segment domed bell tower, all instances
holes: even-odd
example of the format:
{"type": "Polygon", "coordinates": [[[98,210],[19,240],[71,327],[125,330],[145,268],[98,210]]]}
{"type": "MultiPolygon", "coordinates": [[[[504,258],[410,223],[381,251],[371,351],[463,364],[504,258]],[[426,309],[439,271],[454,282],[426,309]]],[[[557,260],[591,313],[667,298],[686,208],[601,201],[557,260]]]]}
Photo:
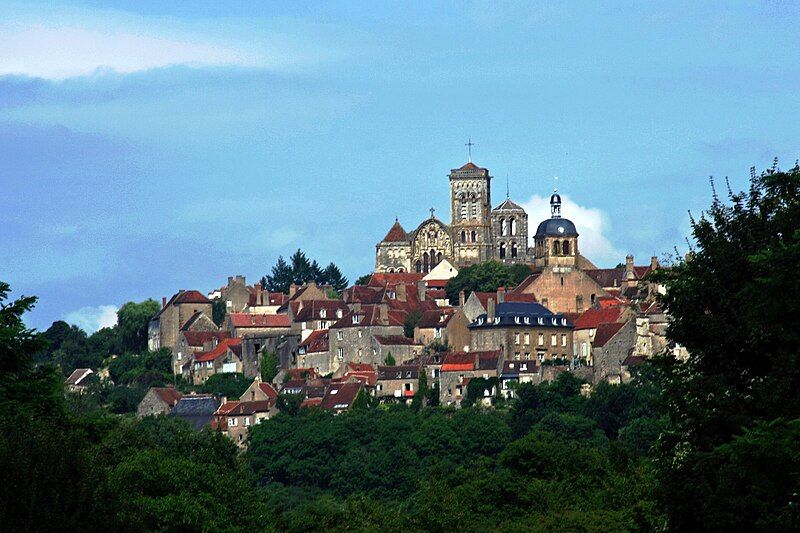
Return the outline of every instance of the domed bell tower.
{"type": "Polygon", "coordinates": [[[556,189],[550,197],[551,218],[540,223],[534,236],[535,244],[535,256],[534,265],[541,267],[554,266],[577,267],[579,254],[578,249],[578,234],[574,224],[569,220],[561,217],[562,200],[556,189]]]}

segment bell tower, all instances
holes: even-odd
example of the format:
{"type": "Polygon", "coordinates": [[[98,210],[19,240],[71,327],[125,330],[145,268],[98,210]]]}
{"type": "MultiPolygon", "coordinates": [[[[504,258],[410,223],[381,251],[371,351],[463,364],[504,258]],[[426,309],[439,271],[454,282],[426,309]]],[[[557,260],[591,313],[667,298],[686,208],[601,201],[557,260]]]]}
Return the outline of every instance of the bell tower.
{"type": "Polygon", "coordinates": [[[455,267],[467,266],[492,259],[491,220],[491,178],[488,169],[482,168],[472,162],[470,153],[470,160],[460,168],[451,170],[449,175],[451,199],[451,227],[454,245],[455,267]]]}

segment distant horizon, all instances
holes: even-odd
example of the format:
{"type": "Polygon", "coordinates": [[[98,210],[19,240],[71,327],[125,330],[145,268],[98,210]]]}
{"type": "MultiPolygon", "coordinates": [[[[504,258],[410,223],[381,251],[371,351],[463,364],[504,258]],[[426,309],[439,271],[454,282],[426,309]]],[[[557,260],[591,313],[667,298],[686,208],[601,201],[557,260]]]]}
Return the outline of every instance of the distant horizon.
{"type": "Polygon", "coordinates": [[[617,265],[631,252],[639,264],[685,248],[691,230],[687,210],[698,214],[712,202],[708,176],[730,177],[733,189],[746,188],[750,167],[769,168],[775,155],[786,168],[800,155],[800,99],[800,36],[791,30],[800,22],[800,4],[767,3],[714,6],[688,2],[660,6],[569,3],[546,7],[525,2],[361,6],[355,3],[266,5],[168,4],[119,0],[102,5],[71,0],[60,2],[5,2],[0,29],[0,218],[0,279],[10,282],[13,296],[38,295],[37,308],[25,318],[40,331],[64,317],[92,328],[109,322],[121,303],[171,295],[181,287],[208,291],[236,273],[255,283],[282,256],[301,248],[310,258],[337,264],[350,282],[373,269],[375,246],[397,218],[411,231],[435,209],[438,218],[449,220],[447,171],[466,163],[470,138],[473,160],[495,176],[495,202],[504,197],[508,178],[511,198],[527,210],[531,227],[549,215],[547,204],[555,175],[565,204],[563,214],[579,227],[582,254],[600,267],[617,265]]]}

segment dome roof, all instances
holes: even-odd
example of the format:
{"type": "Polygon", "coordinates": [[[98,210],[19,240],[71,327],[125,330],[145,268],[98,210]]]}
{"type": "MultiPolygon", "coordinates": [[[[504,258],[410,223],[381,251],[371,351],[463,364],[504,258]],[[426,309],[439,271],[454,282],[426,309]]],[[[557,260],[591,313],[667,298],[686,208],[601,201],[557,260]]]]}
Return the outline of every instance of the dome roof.
{"type": "Polygon", "coordinates": [[[534,238],[551,236],[564,237],[577,237],[578,235],[575,225],[570,220],[563,218],[551,218],[541,222],[538,227],[534,238]]]}
{"type": "Polygon", "coordinates": [[[556,192],[555,192],[551,195],[550,202],[551,204],[555,204],[556,203],[560,204],[561,203],[561,199],[560,195],[556,192]]]}

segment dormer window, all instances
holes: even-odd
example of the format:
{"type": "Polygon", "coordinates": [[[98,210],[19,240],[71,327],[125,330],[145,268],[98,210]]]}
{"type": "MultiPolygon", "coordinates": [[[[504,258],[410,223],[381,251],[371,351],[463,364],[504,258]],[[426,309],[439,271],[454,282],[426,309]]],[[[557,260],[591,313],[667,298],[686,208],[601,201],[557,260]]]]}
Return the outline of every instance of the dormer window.
{"type": "Polygon", "coordinates": [[[524,323],[526,324],[530,324],[530,317],[526,317],[528,316],[524,317],[524,323]]]}
{"type": "Polygon", "coordinates": [[[539,325],[543,325],[544,323],[544,322],[543,318],[538,318],[538,320],[537,320],[539,325]]]}
{"type": "Polygon", "coordinates": [[[327,316],[327,310],[325,309],[321,309],[319,313],[320,318],[326,318],[327,316]]]}
{"type": "Polygon", "coordinates": [[[520,321],[520,317],[515,315],[514,320],[516,324],[520,324],[521,323],[520,321]]]}
{"type": "Polygon", "coordinates": [[[340,319],[342,318],[343,314],[341,309],[337,309],[336,312],[336,317],[340,319]]]}
{"type": "Polygon", "coordinates": [[[484,319],[482,318],[478,318],[478,325],[482,325],[484,323],[484,319]]]}
{"type": "Polygon", "coordinates": [[[352,318],[353,325],[354,324],[359,324],[361,321],[361,316],[359,315],[354,315],[352,318]]]}
{"type": "Polygon", "coordinates": [[[500,317],[498,316],[499,317],[495,317],[494,322],[495,324],[499,324],[500,322],[500,317]]]}

